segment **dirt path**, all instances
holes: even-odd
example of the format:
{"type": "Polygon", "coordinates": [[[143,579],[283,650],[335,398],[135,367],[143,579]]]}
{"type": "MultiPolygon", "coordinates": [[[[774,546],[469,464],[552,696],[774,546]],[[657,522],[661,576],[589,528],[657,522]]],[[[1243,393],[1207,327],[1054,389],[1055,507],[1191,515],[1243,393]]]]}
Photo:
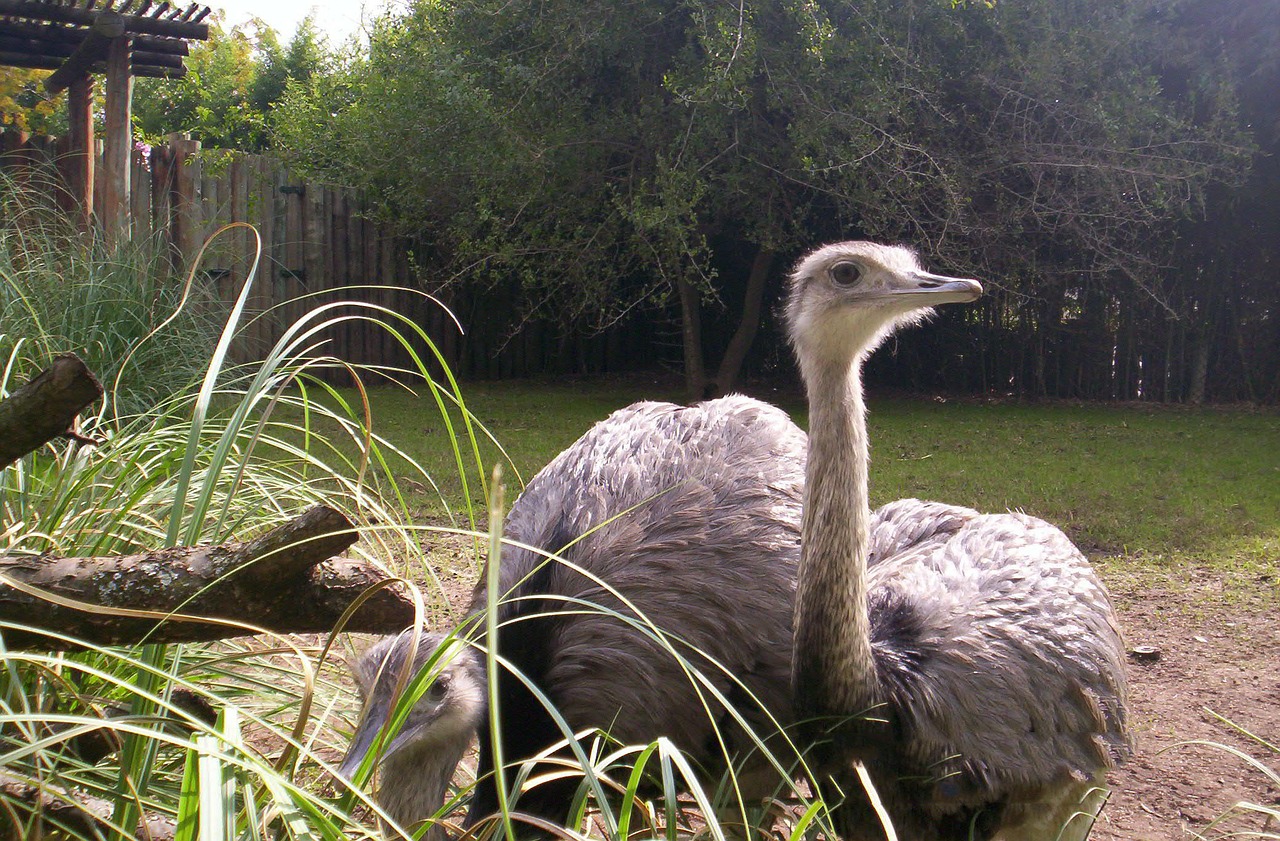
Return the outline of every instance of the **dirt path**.
{"type": "Polygon", "coordinates": [[[1091,837],[1097,841],[1180,841],[1197,838],[1256,837],[1280,838],[1280,826],[1261,815],[1231,808],[1242,800],[1280,811],[1280,790],[1259,770],[1219,748],[1184,745],[1191,740],[1212,741],[1242,750],[1280,773],[1280,753],[1271,752],[1223,722],[1214,713],[1275,744],[1280,740],[1280,620],[1274,602],[1275,581],[1263,576],[1256,581],[1226,582],[1221,576],[1190,574],[1191,581],[1157,583],[1109,580],[1129,646],[1148,645],[1158,648],[1160,659],[1146,663],[1130,660],[1132,721],[1138,740],[1137,755],[1113,777],[1113,797],[1091,837]],[[1228,819],[1207,829],[1215,819],[1230,811],[1228,819]],[[1222,595],[1229,583],[1233,595],[1222,595]]]}

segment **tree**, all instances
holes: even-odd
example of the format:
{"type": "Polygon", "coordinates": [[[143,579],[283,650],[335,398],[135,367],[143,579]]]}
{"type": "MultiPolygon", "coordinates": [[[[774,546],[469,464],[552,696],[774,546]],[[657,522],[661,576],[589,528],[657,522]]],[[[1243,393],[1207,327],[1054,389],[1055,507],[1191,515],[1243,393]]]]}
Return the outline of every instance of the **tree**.
{"type": "Polygon", "coordinates": [[[188,75],[176,80],[138,79],[133,118],[142,137],[155,139],[172,132],[188,132],[208,147],[258,152],[272,145],[272,112],[291,80],[304,81],[324,66],[328,59],[326,42],[309,17],[304,20],[287,47],[281,47],[277,33],[259,20],[227,30],[212,25],[209,40],[195,45],[186,61],[188,75]]]}
{"type": "Polygon", "coordinates": [[[0,126],[11,126],[38,134],[58,135],[64,132],[66,123],[65,109],[59,106],[62,99],[47,97],[42,84],[51,71],[9,67],[0,67],[0,126]]]}
{"type": "Polygon", "coordinates": [[[1074,305],[1102,315],[1115,290],[1152,288],[1162,262],[1160,236],[1232,162],[1220,117],[1230,101],[1208,102],[1206,119],[1194,120],[1185,105],[1162,95],[1154,64],[1166,30],[1149,20],[1156,3],[1046,0],[958,7],[939,0],[851,4],[822,0],[768,0],[732,5],[650,0],[619,4],[457,0],[419,4],[375,31],[369,55],[287,98],[282,143],[300,163],[325,177],[372,191],[385,214],[421,241],[433,272],[519,297],[513,322],[553,313],[567,329],[602,329],[638,306],[679,314],[687,384],[695,397],[731,389],[770,299],[769,280],[787,257],[820,238],[855,236],[909,241],[962,258],[950,269],[983,269],[1016,285],[1017,299],[998,294],[983,315],[999,337],[1017,300],[1036,300],[1044,318],[1025,319],[1029,330],[1063,322],[1074,305]],[[714,374],[703,358],[713,344],[724,349],[714,374]],[[741,315],[727,325],[730,303],[741,315]]]}

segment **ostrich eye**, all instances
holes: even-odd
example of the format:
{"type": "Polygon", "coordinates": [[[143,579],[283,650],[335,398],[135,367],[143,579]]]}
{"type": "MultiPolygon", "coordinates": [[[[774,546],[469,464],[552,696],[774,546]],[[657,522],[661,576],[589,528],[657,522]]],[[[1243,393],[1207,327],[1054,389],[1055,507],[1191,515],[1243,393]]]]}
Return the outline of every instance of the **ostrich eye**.
{"type": "Polygon", "coordinates": [[[430,685],[426,692],[426,697],[429,702],[434,703],[438,703],[443,700],[447,693],[449,688],[448,682],[444,677],[440,677],[430,685]]]}
{"type": "Polygon", "coordinates": [[[847,287],[852,286],[858,282],[861,276],[861,268],[855,263],[846,261],[837,263],[831,267],[830,273],[832,279],[837,286],[847,287]]]}

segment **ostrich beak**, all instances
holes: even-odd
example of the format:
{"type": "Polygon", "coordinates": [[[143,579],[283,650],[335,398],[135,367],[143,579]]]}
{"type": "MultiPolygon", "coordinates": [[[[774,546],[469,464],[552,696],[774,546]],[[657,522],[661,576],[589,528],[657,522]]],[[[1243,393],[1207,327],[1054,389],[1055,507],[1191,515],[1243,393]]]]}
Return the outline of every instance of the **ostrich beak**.
{"type": "MultiPolygon", "coordinates": [[[[386,726],[390,712],[384,702],[369,707],[359,723],[346,753],[337,770],[340,775],[349,781],[354,781],[356,772],[386,726]]],[[[424,721],[420,715],[411,714],[404,722],[399,732],[387,734],[383,739],[378,751],[379,761],[383,761],[412,740],[415,734],[430,723],[429,719],[424,721]]]]}
{"type": "MultiPolygon", "coordinates": [[[[362,716],[345,755],[337,770],[339,775],[349,781],[354,782],[357,771],[372,747],[385,722],[387,711],[381,705],[375,706],[371,705],[362,716]]],[[[388,743],[384,740],[381,752],[384,757],[389,751],[388,743]]]]}
{"type": "Polygon", "coordinates": [[[887,290],[888,297],[911,296],[913,306],[931,306],[952,303],[968,303],[976,300],[982,295],[983,287],[977,280],[944,276],[921,271],[917,271],[903,276],[897,284],[887,290]]]}
{"type": "MultiPolygon", "coordinates": [[[[356,773],[367,755],[374,747],[379,735],[386,727],[391,712],[385,702],[370,706],[360,720],[347,751],[337,770],[340,775],[349,781],[354,781],[356,773]]],[[[417,738],[420,732],[432,726],[437,717],[433,709],[431,713],[415,710],[403,721],[399,731],[385,735],[378,750],[379,761],[384,761],[417,738]]]]}

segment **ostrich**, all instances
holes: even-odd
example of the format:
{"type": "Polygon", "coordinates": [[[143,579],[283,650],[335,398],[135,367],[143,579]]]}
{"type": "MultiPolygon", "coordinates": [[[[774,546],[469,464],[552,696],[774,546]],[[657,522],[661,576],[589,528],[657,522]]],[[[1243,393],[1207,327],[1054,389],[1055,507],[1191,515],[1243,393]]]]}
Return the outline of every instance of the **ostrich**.
{"type": "Polygon", "coordinates": [[[1132,750],[1125,726],[1127,688],[1120,635],[1108,594],[1084,557],[1061,531],[1036,518],[1017,513],[985,516],[964,508],[906,500],[884,507],[874,524],[868,506],[867,440],[861,379],[862,362],[880,341],[900,326],[919,321],[932,305],[972,301],[982,293],[978,282],[926,273],[907,249],[849,241],[820,248],[800,260],[791,277],[785,318],[809,399],[810,419],[794,634],[793,686],[796,714],[807,723],[809,739],[825,742],[816,757],[820,788],[833,776],[846,797],[835,818],[845,841],[884,838],[850,768],[862,762],[901,839],[911,841],[1000,838],[1009,841],[1085,838],[1093,821],[1075,813],[1100,808],[1105,773],[1132,750]]]}
{"type": "MultiPolygon", "coordinates": [[[[792,721],[789,677],[805,436],[780,409],[740,395],[686,407],[650,402],[631,405],[596,425],[533,477],[508,514],[499,573],[499,653],[549,697],[574,731],[596,726],[624,744],[642,744],[667,736],[713,780],[719,779],[731,755],[744,802],[769,796],[783,781],[746,731],[707,693],[708,711],[684,665],[652,635],[603,611],[635,616],[623,598],[653,626],[671,635],[682,655],[743,715],[752,732],[765,735],[792,721]],[[607,586],[533,549],[557,553],[607,586]]],[[[456,645],[436,660],[439,673],[401,730],[382,751],[378,800],[391,817],[407,829],[441,807],[449,778],[479,728],[479,777],[466,823],[470,825],[499,809],[487,717],[485,669],[474,649],[456,645]]],[[[340,772],[350,779],[388,718],[393,693],[414,641],[412,629],[374,644],[353,668],[365,701],[362,716],[340,772]]],[[[504,761],[518,761],[537,755],[564,737],[556,723],[522,682],[500,667],[497,680],[504,761]]],[[[529,787],[513,808],[563,823],[578,783],[572,778],[529,787]]],[[[413,672],[424,666],[442,637],[419,639],[413,672]]],[[[487,608],[483,575],[468,610],[473,619],[487,608]]],[[[433,841],[444,838],[438,826],[430,830],[433,841]]]]}
{"type": "MultiPolygon", "coordinates": [[[[812,445],[779,409],[737,395],[685,408],[656,403],[635,404],[602,421],[534,477],[509,514],[500,573],[500,653],[547,693],[575,730],[595,725],[632,744],[668,735],[713,774],[725,761],[712,736],[717,723],[747,760],[738,781],[747,798],[770,792],[778,779],[724,715],[705,715],[683,668],[648,636],[600,613],[573,613],[572,598],[620,609],[623,595],[659,627],[705,652],[742,680],[740,686],[709,665],[702,669],[762,734],[771,731],[761,706],[785,727],[795,720],[790,696],[794,669],[797,707],[807,716],[848,720],[833,730],[813,725],[820,781],[830,776],[845,796],[836,818],[848,841],[883,837],[850,769],[852,759],[866,763],[904,841],[985,837],[1004,829],[1008,839],[1053,839],[1079,796],[1130,749],[1123,729],[1125,688],[1118,636],[1105,592],[1067,537],[1044,522],[1020,515],[983,516],[970,509],[907,499],[868,515],[860,363],[877,341],[933,304],[976,298],[978,284],[925,274],[909,252],[858,242],[821,249],[799,263],[787,313],[811,399],[812,445]],[[792,663],[792,615],[801,542],[802,492],[806,563],[795,633],[801,655],[792,663]],[[616,595],[527,547],[557,552],[614,588],[616,595]]],[[[380,803],[405,828],[435,813],[469,740],[481,727],[479,777],[468,825],[498,808],[486,719],[484,669],[473,649],[455,645],[436,662],[439,675],[382,753],[380,803]]],[[[365,708],[341,770],[349,778],[382,727],[414,637],[408,632],[376,643],[355,666],[365,708]]],[[[561,732],[526,688],[503,671],[498,677],[504,757],[519,761],[560,740],[561,732]]],[[[563,819],[577,784],[563,781],[525,791],[516,808],[551,819],[563,819]]],[[[420,639],[412,670],[421,669],[443,637],[420,639]]],[[[470,614],[485,610],[484,589],[476,588],[470,614]]]]}

